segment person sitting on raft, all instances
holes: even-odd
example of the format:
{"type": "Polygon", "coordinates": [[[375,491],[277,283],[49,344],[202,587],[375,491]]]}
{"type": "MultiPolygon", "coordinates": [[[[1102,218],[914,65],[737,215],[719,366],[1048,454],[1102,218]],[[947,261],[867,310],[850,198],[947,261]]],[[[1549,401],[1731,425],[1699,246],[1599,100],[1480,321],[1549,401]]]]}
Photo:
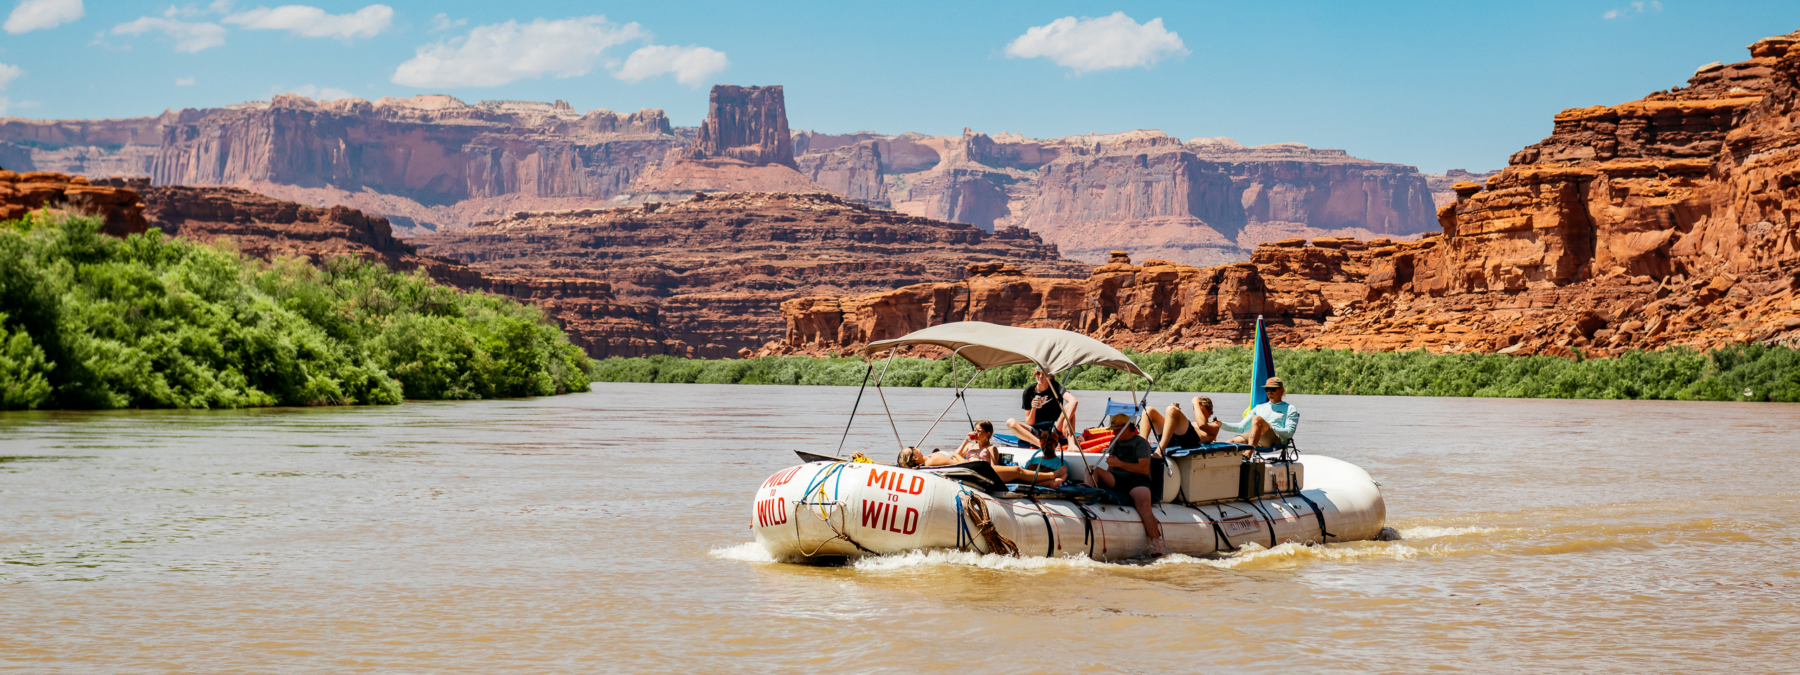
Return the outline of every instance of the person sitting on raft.
{"type": "Polygon", "coordinates": [[[1244,419],[1237,423],[1221,422],[1221,429],[1241,434],[1233,438],[1229,442],[1247,444],[1260,448],[1284,445],[1291,440],[1297,429],[1300,416],[1295,406],[1284,401],[1285,390],[1282,380],[1277,377],[1270,377],[1263,386],[1269,401],[1254,407],[1244,419]]]}
{"type": "Polygon", "coordinates": [[[998,451],[990,442],[994,430],[991,422],[984,420],[977,423],[977,429],[956,453],[947,453],[937,449],[928,455],[915,448],[902,450],[897,463],[904,468],[948,466],[974,461],[986,461],[1003,482],[1053,487],[1060,485],[1067,477],[1067,467],[1055,453],[1061,442],[1060,434],[1047,434],[1045,440],[1047,447],[1025,467],[998,464],[998,451]]]}
{"type": "Polygon", "coordinates": [[[1190,418],[1183,413],[1178,402],[1169,404],[1166,412],[1160,412],[1153,408],[1146,409],[1146,414],[1151,429],[1157,431],[1160,441],[1154,454],[1160,457],[1169,448],[1193,448],[1215,440],[1222,424],[1212,419],[1213,405],[1208,397],[1193,397],[1192,402],[1196,417],[1190,418]]]}
{"type": "Polygon", "coordinates": [[[915,448],[907,448],[900,454],[899,465],[907,468],[945,466],[960,464],[971,461],[982,461],[994,464],[998,462],[998,450],[992,443],[994,428],[991,422],[986,419],[975,423],[975,428],[955,451],[951,452],[935,449],[929,455],[915,448]]]}
{"type": "Polygon", "coordinates": [[[1020,440],[1033,446],[1041,446],[1040,438],[1047,430],[1058,429],[1066,435],[1075,435],[1069,424],[1058,424],[1068,419],[1073,419],[1078,402],[1071,396],[1041,368],[1036,368],[1033,373],[1034,381],[1022,390],[1022,408],[1026,413],[1024,420],[1008,419],[1005,424],[1020,440]]]}
{"type": "Polygon", "coordinates": [[[1123,413],[1115,413],[1108,424],[1116,436],[1106,460],[1107,470],[1089,472],[1090,486],[1115,491],[1134,505],[1142,521],[1154,556],[1166,553],[1159,524],[1152,510],[1151,482],[1150,478],[1152,450],[1149,444],[1130,423],[1130,417],[1123,413]]]}

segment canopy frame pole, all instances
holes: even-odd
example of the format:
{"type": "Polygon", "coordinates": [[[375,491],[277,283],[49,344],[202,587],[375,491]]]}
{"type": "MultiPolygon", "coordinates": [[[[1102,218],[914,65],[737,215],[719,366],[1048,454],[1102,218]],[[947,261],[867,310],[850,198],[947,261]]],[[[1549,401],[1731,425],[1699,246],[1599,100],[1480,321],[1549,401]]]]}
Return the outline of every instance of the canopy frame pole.
{"type": "MultiPolygon", "coordinates": [[[[1070,445],[1075,446],[1075,453],[1082,461],[1084,470],[1090,477],[1092,473],[1092,467],[1080,445],[1079,422],[1070,415],[1069,420],[1070,429],[1077,432],[1066,436],[1066,441],[1059,452],[1067,453],[1070,445]]],[[[1069,373],[1075,368],[1071,368],[1059,374],[1061,378],[1059,383],[1063,386],[1058,387],[1062,392],[1059,396],[1059,404],[1063,405],[1066,412],[1067,381],[1070,377],[1069,373]]],[[[1040,438],[1040,456],[1042,452],[1043,442],[1040,438]]]]}
{"type": "Polygon", "coordinates": [[[893,361],[896,351],[890,349],[889,356],[881,374],[875,380],[876,389],[882,403],[895,438],[900,450],[904,451],[906,447],[897,430],[897,425],[892,417],[891,408],[887,403],[881,383],[893,361]]]}
{"type": "MultiPolygon", "coordinates": [[[[957,400],[963,398],[963,387],[958,387],[954,397],[950,404],[942,411],[937,419],[932,424],[914,447],[922,446],[929,435],[947,414],[951,409],[955,407],[957,400]]],[[[969,378],[968,383],[972,383],[973,379],[981,373],[977,369],[976,373],[969,378]]],[[[974,425],[971,419],[971,427],[974,425]]]]}
{"type": "Polygon", "coordinates": [[[865,371],[865,377],[860,387],[848,421],[843,434],[840,439],[840,444],[835,454],[841,457],[843,448],[847,440],[847,435],[854,421],[854,418],[859,407],[861,398],[869,383],[870,377],[873,371],[873,362],[868,362],[865,371]]]}

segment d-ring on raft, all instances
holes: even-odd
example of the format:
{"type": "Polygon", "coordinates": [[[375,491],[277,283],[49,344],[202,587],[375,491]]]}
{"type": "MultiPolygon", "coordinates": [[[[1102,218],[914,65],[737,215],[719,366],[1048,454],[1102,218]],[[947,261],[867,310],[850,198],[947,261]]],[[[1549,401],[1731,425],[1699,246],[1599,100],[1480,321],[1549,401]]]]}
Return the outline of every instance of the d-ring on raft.
{"type": "MultiPolygon", "coordinates": [[[[985,536],[970,503],[981,502],[993,533],[1015,545],[1019,555],[1085,556],[1098,560],[1123,560],[1149,554],[1149,540],[1135,508],[1082,489],[1055,490],[1002,484],[989,466],[979,463],[918,469],[842,461],[828,456],[801,454],[814,460],[775,473],[757,489],[751,516],[756,540],[777,559],[822,561],[919,550],[952,549],[992,552],[995,537],[985,536]]],[[[1171,451],[1160,471],[1160,504],[1153,506],[1168,552],[1199,556],[1233,551],[1250,542],[1269,547],[1290,542],[1309,544],[1380,538],[1386,516],[1382,492],[1366,471],[1345,461],[1283,450],[1242,457],[1247,445],[1211,444],[1171,451]]],[[[1150,380],[1126,355],[1096,340],[1070,331],[960,322],[930,327],[897,339],[871,343],[863,352],[870,355],[909,345],[941,346],[974,365],[976,373],[1007,365],[1031,363],[1055,375],[1081,365],[1102,365],[1150,380]]],[[[1084,481],[1088,469],[1104,466],[1105,448],[1063,454],[1073,480],[1084,481]]],[[[1144,408],[1133,391],[1135,408],[1144,408]]]]}

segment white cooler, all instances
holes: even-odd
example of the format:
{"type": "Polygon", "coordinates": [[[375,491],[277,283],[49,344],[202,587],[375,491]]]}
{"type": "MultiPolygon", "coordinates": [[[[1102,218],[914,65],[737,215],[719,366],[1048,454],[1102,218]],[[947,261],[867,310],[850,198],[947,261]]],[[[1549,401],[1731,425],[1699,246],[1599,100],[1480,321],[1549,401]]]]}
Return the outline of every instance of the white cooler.
{"type": "Polygon", "coordinates": [[[1215,449],[1202,448],[1171,451],[1171,460],[1180,483],[1180,500],[1187,503],[1203,503],[1237,498],[1239,494],[1240,468],[1243,461],[1241,446],[1215,449]]]}

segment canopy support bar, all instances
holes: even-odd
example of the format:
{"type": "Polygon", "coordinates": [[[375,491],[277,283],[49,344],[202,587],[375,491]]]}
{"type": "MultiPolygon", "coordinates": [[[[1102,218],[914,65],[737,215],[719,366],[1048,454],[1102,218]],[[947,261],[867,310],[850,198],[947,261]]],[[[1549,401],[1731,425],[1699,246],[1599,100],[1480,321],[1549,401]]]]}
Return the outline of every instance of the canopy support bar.
{"type": "MultiPolygon", "coordinates": [[[[972,384],[973,379],[979,375],[981,371],[977,370],[962,387],[957,387],[955,396],[951,402],[932,424],[914,447],[921,447],[931,432],[935,430],[935,427],[956,404],[958,400],[963,399],[967,384],[972,384]]],[[[971,420],[971,426],[974,424],[971,420]]]]}
{"type": "Polygon", "coordinates": [[[882,380],[890,367],[897,350],[891,350],[887,361],[880,376],[875,379],[875,387],[881,400],[899,449],[903,452],[906,447],[898,432],[896,424],[892,416],[891,409],[886,400],[881,384],[882,380]]]}
{"type": "Polygon", "coordinates": [[[844,432],[840,439],[840,444],[835,455],[842,456],[842,448],[847,440],[847,435],[853,423],[855,415],[860,405],[860,401],[869,382],[870,376],[873,371],[873,365],[871,361],[867,366],[865,370],[865,377],[860,388],[844,432]]]}

